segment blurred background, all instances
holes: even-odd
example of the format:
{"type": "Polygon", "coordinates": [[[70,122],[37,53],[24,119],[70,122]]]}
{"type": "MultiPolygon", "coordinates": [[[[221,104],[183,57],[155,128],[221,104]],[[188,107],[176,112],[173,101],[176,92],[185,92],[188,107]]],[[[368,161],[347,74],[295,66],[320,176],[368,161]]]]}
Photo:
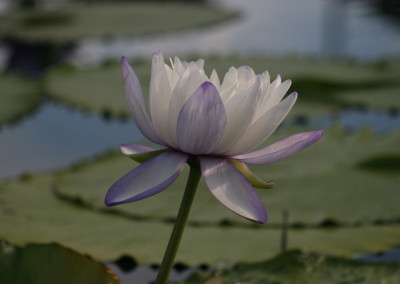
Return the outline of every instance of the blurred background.
{"type": "MultiPolygon", "coordinates": [[[[177,56],[185,60],[204,58],[207,75],[215,68],[221,79],[230,66],[248,65],[258,73],[269,70],[272,81],[278,74],[293,81],[290,91],[299,92],[298,102],[270,142],[293,133],[313,129],[324,129],[326,134],[315,146],[281,163],[253,169],[264,178],[277,180],[275,190],[259,192],[269,211],[270,222],[261,228],[248,224],[228,211],[212,198],[203,185],[194,207],[178,259],[182,267],[203,267],[223,270],[236,262],[264,260],[279,254],[282,243],[282,226],[287,227],[288,241],[284,248],[298,248],[352,258],[360,255],[369,260],[399,260],[397,247],[400,243],[399,173],[400,169],[400,2],[396,0],[193,0],[172,1],[94,0],[90,1],[0,0],[0,238],[17,245],[54,242],[91,256],[96,260],[109,263],[123,256],[130,278],[140,263],[142,284],[151,280],[155,273],[148,264],[160,262],[185,181],[185,175],[169,190],[149,200],[108,209],[103,204],[104,193],[115,180],[136,165],[116,152],[120,143],[147,143],[132,121],[125,101],[119,59],[125,55],[137,72],[146,92],[149,85],[151,53],[161,50],[167,58],[177,56]],[[288,222],[283,222],[282,212],[289,212],[288,222]],[[386,258],[375,257],[378,251],[386,258]]],[[[189,273],[184,269],[184,273],[175,275],[176,280],[183,280],[189,273]]],[[[122,274],[122,267],[112,263],[113,269],[122,274]]]]}

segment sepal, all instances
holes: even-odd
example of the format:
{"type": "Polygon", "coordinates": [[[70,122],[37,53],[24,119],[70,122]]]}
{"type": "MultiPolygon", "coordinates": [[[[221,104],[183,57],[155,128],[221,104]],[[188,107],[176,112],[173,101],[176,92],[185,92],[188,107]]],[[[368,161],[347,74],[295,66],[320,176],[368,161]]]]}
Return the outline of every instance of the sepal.
{"type": "Polygon", "coordinates": [[[246,164],[237,160],[231,159],[230,160],[230,161],[247,179],[251,184],[253,187],[265,189],[269,189],[273,187],[275,183],[271,180],[269,181],[265,181],[253,173],[246,164]]]}

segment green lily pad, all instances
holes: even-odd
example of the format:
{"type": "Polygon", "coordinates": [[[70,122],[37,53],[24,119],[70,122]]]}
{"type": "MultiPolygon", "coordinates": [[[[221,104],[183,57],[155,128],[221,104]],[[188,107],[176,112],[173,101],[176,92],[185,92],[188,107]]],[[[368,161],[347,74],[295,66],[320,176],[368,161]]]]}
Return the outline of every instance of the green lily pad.
{"type": "Polygon", "coordinates": [[[40,284],[54,284],[52,283],[67,284],[71,283],[80,284],[96,283],[113,284],[120,283],[116,276],[109,271],[106,266],[93,260],[86,256],[82,255],[77,252],[54,243],[52,244],[31,244],[21,248],[12,245],[4,241],[0,241],[0,283],[15,284],[21,283],[40,284]]]}
{"type": "Polygon", "coordinates": [[[37,9],[29,11],[18,11],[1,15],[0,20],[0,34],[32,40],[70,41],[85,37],[135,36],[144,34],[163,33],[171,31],[204,26],[227,20],[237,15],[233,12],[227,12],[210,5],[166,3],[120,3],[82,4],[66,5],[56,9],[46,10],[37,9]]]}
{"type": "Polygon", "coordinates": [[[274,283],[307,284],[319,283],[332,284],[354,284],[358,283],[369,284],[381,283],[392,284],[398,283],[400,279],[400,264],[396,263],[368,263],[341,257],[331,256],[312,252],[297,250],[293,250],[281,254],[269,260],[256,263],[241,263],[237,265],[232,269],[217,271],[217,275],[207,280],[208,276],[204,276],[199,273],[193,275],[187,280],[182,283],[189,284],[216,284],[249,283],[253,284],[274,283]]]}
{"type": "MultiPolygon", "coordinates": [[[[384,68],[378,68],[374,65],[360,65],[341,62],[327,61],[320,61],[308,59],[253,57],[234,57],[222,58],[212,57],[206,60],[206,70],[209,75],[213,67],[219,72],[221,79],[230,66],[249,65],[258,73],[268,70],[273,78],[278,74],[282,75],[283,79],[292,79],[293,85],[289,91],[299,91],[299,99],[289,116],[297,115],[308,116],[323,115],[329,111],[338,110],[344,106],[361,105],[377,109],[400,109],[400,84],[396,78],[400,75],[400,71],[396,64],[390,64],[384,68]]],[[[64,101],[77,107],[99,113],[106,112],[114,116],[129,116],[129,110],[124,95],[122,73],[119,62],[97,68],[75,71],[61,67],[53,69],[46,78],[46,83],[50,96],[57,100],[64,101]]],[[[150,58],[145,60],[132,64],[142,83],[145,94],[147,94],[150,75],[150,58]]]]}
{"type": "MultiPolygon", "coordinates": [[[[395,171],[388,165],[380,171],[360,168],[359,163],[376,156],[382,151],[394,154],[399,152],[400,132],[381,138],[376,137],[366,130],[352,135],[344,135],[342,131],[333,129],[326,132],[322,139],[308,149],[284,160],[274,164],[252,168],[257,175],[266,180],[273,179],[275,183],[274,189],[256,189],[267,207],[270,225],[280,224],[282,211],[288,208],[290,215],[290,222],[294,225],[314,226],[323,225],[330,220],[339,225],[354,225],[358,223],[396,222],[400,219],[399,194],[398,186],[400,178],[396,173],[399,165],[394,165],[395,171]]],[[[150,198],[133,203],[115,206],[107,209],[104,204],[104,197],[109,187],[119,178],[139,164],[117,152],[103,157],[92,163],[85,164],[74,170],[66,171],[59,176],[56,183],[56,193],[63,199],[73,203],[77,201],[94,210],[122,215],[128,218],[167,221],[174,218],[175,211],[170,208],[178,208],[187,177],[187,169],[170,188],[150,198]]],[[[249,225],[248,221],[237,216],[222,206],[212,195],[202,181],[195,197],[190,219],[194,225],[220,224],[249,225]]],[[[275,136],[272,140],[276,140],[280,137],[288,136],[291,132],[285,131],[275,136]]]]}
{"type": "Polygon", "coordinates": [[[10,123],[18,119],[36,109],[40,104],[43,97],[36,87],[36,84],[26,79],[20,77],[9,75],[1,74],[0,77],[0,126],[5,124],[10,123]]]}
{"type": "MultiPolygon", "coordinates": [[[[83,204],[67,202],[54,194],[54,175],[39,175],[26,180],[12,181],[0,185],[0,237],[18,245],[25,245],[32,242],[39,243],[56,242],[99,260],[112,260],[124,255],[131,255],[141,263],[160,263],[172,228],[172,223],[143,218],[134,220],[118,214],[104,212],[87,207],[83,204]]],[[[259,261],[276,255],[279,251],[280,229],[270,225],[236,226],[218,226],[211,224],[207,226],[195,226],[191,225],[186,228],[177,257],[177,261],[194,265],[201,263],[215,264],[220,263],[234,263],[240,261],[259,261]]],[[[290,229],[288,235],[288,248],[305,248],[325,253],[337,254],[350,256],[359,253],[387,250],[399,244],[400,234],[400,225],[370,226],[366,225],[361,227],[334,228],[290,229]]],[[[179,207],[169,206],[169,215],[175,215],[179,207]]],[[[206,215],[208,207],[204,207],[202,212],[206,215]]],[[[180,199],[180,194],[174,198],[180,199]]],[[[190,214],[189,221],[194,216],[190,214]]]]}

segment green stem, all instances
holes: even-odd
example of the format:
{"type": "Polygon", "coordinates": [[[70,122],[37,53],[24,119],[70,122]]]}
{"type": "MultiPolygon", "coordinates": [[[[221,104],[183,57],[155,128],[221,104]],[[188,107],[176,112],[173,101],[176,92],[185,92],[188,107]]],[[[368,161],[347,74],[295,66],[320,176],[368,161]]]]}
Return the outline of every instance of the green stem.
{"type": "Polygon", "coordinates": [[[156,279],[155,284],[163,284],[167,283],[169,275],[173,265],[174,261],[182,236],[184,229],[189,213],[195,194],[201,175],[200,167],[198,161],[192,161],[189,163],[190,167],[190,171],[184,194],[174,226],[168,245],[163,258],[161,266],[156,279]]]}

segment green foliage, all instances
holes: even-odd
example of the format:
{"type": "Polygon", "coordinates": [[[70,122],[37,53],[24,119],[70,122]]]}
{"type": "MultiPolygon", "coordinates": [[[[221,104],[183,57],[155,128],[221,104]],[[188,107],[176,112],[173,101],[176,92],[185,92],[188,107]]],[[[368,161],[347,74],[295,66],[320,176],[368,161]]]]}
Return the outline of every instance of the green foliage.
{"type": "MultiPolygon", "coordinates": [[[[261,189],[257,191],[266,205],[270,218],[269,223],[262,225],[254,224],[243,219],[223,207],[210,193],[203,183],[197,192],[177,260],[194,265],[201,263],[234,263],[238,261],[259,261],[273,256],[279,252],[281,214],[283,209],[290,209],[289,248],[305,248],[319,252],[349,256],[363,252],[375,252],[389,249],[399,244],[400,236],[398,197],[399,175],[390,172],[378,173],[357,169],[358,161],[366,159],[380,148],[396,153],[400,134],[378,139],[365,132],[347,136],[339,131],[330,130],[323,139],[307,150],[279,163],[256,169],[256,173],[266,179],[272,177],[277,181],[274,189],[261,189]]],[[[124,254],[131,255],[142,263],[157,263],[161,260],[183,192],[187,171],[167,190],[150,198],[133,203],[107,208],[103,202],[105,194],[111,184],[138,164],[121,154],[108,152],[96,160],[83,162],[68,170],[56,174],[33,176],[28,179],[7,182],[0,185],[0,237],[21,245],[33,242],[41,243],[56,242],[101,260],[113,260],[124,254]]],[[[289,133],[285,132],[278,135],[283,137],[289,133]]]]}
{"type": "MultiPolygon", "coordinates": [[[[400,75],[400,69],[394,62],[388,65],[384,71],[378,69],[373,65],[358,65],[341,62],[319,61],[308,59],[255,57],[228,57],[222,58],[212,57],[206,60],[206,70],[209,75],[214,67],[220,73],[220,81],[230,66],[240,66],[245,64],[251,66],[258,73],[268,70],[273,80],[277,74],[281,74],[284,80],[289,78],[294,82],[290,90],[299,92],[299,99],[289,116],[293,117],[300,116],[306,117],[326,114],[330,111],[338,110],[345,106],[363,106],[376,109],[399,110],[400,106],[399,102],[400,84],[396,78],[400,75]]],[[[52,70],[46,79],[46,85],[50,94],[54,98],[84,109],[99,113],[107,107],[111,116],[129,115],[129,110],[125,101],[121,71],[118,62],[114,64],[108,64],[100,68],[81,70],[74,72],[67,72],[61,68],[52,70]],[[96,82],[105,82],[100,85],[96,82]]],[[[150,60],[131,62],[141,82],[146,95],[150,79],[150,60]]]]}
{"type": "Polygon", "coordinates": [[[400,277],[400,264],[396,263],[366,263],[341,257],[331,256],[299,250],[293,250],[281,254],[270,260],[257,263],[241,263],[230,269],[216,272],[216,275],[207,281],[208,276],[204,276],[199,273],[192,276],[186,281],[181,282],[187,284],[230,284],[239,282],[253,284],[279,283],[296,284],[318,284],[322,283],[329,284],[373,284],[377,283],[394,284],[399,283],[400,277]]]}
{"type": "Polygon", "coordinates": [[[15,284],[23,283],[36,284],[68,284],[72,283],[77,284],[86,284],[91,283],[102,284],[116,284],[120,282],[104,265],[95,261],[87,256],[82,255],[77,252],[54,243],[50,244],[30,244],[25,247],[16,247],[4,241],[0,241],[0,283],[15,284]]]}
{"type": "Polygon", "coordinates": [[[397,154],[385,154],[377,156],[372,157],[368,159],[362,161],[357,164],[357,167],[361,169],[384,172],[391,172],[395,173],[400,171],[400,155],[396,153],[397,154]]]}
{"type": "MultiPolygon", "coordinates": [[[[287,159],[271,165],[252,167],[253,171],[260,177],[266,180],[273,179],[275,183],[274,189],[258,189],[257,192],[263,199],[268,211],[270,225],[279,224],[281,220],[281,212],[288,208],[290,212],[290,221],[293,226],[325,226],[329,223],[348,226],[363,223],[369,224],[378,222],[393,223],[400,219],[400,209],[398,205],[400,177],[392,171],[397,169],[388,166],[378,173],[359,169],[359,160],[370,159],[371,155],[384,149],[397,153],[400,139],[400,132],[384,138],[376,138],[371,133],[363,132],[347,136],[343,132],[332,129],[327,131],[321,140],[310,148],[287,159]]],[[[56,184],[57,188],[56,193],[68,200],[80,199],[86,206],[136,218],[142,218],[159,221],[174,218],[175,211],[170,208],[178,208],[181,194],[186,182],[187,169],[173,185],[162,193],[137,203],[118,206],[106,209],[103,204],[103,199],[108,188],[122,175],[137,166],[135,162],[118,153],[101,159],[76,171],[65,172],[60,175],[56,184]]],[[[210,193],[202,181],[195,200],[189,220],[197,225],[216,224],[220,223],[249,226],[248,222],[222,207],[210,193]]],[[[286,131],[275,136],[268,143],[293,133],[286,131]]]]}
{"type": "Polygon", "coordinates": [[[26,79],[16,76],[0,74],[0,126],[14,121],[39,107],[40,103],[42,102],[43,94],[39,92],[37,84],[26,79]]]}
{"type": "Polygon", "coordinates": [[[166,32],[189,28],[194,28],[221,22],[237,15],[231,12],[226,12],[209,5],[168,3],[150,3],[144,2],[138,3],[118,2],[108,3],[88,4],[72,4],[48,11],[36,9],[19,11],[5,14],[0,16],[0,33],[4,35],[38,41],[70,41],[85,37],[133,36],[166,32]]]}

